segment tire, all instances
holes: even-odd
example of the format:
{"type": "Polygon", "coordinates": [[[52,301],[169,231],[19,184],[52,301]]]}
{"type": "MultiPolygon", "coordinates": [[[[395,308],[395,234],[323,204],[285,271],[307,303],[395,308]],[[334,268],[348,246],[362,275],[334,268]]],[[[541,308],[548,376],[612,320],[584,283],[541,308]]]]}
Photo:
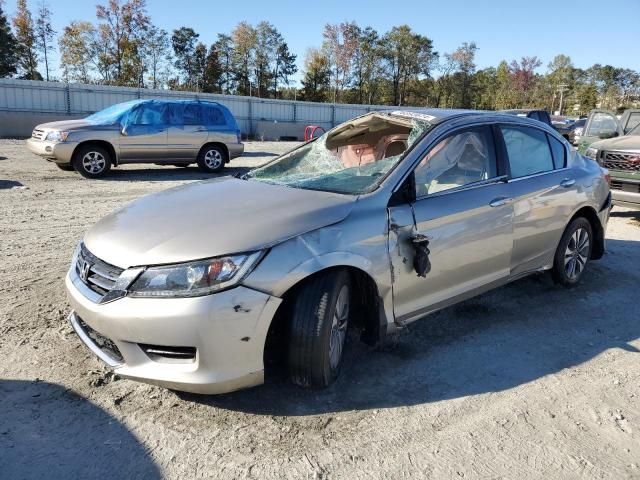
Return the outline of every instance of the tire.
{"type": "Polygon", "coordinates": [[[291,382],[301,386],[311,388],[324,388],[331,384],[338,376],[342,363],[348,325],[351,314],[350,307],[352,295],[350,277],[346,271],[340,270],[318,274],[300,288],[293,300],[289,340],[288,364],[291,382]]]}
{"type": "Polygon", "coordinates": [[[552,275],[555,282],[565,286],[571,287],[577,284],[581,278],[591,257],[593,245],[593,231],[590,223],[585,217],[578,217],[572,221],[566,229],[562,237],[554,257],[554,265],[552,271],[552,275]]]}
{"type": "Polygon", "coordinates": [[[59,164],[57,163],[55,164],[57,168],[63,171],[73,171],[75,170],[72,164],[59,164]]]}
{"type": "Polygon", "coordinates": [[[112,163],[111,154],[104,148],[98,145],[93,145],[89,144],[80,147],[74,155],[72,163],[74,169],[84,177],[90,179],[100,178],[106,175],[110,170],[112,163]]]}
{"type": "Polygon", "coordinates": [[[198,156],[197,163],[200,169],[205,172],[212,173],[216,173],[222,170],[227,162],[227,155],[223,148],[215,145],[207,145],[202,148],[198,156]]]}

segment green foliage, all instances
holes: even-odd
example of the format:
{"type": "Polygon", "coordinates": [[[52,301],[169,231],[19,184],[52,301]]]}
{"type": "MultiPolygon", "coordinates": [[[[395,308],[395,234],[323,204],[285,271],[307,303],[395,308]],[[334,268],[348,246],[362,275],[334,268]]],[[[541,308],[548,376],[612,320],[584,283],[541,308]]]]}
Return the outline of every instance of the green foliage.
{"type": "Polygon", "coordinates": [[[0,3],[0,78],[11,76],[17,72],[17,45],[16,40],[11,30],[5,14],[0,3]]]}

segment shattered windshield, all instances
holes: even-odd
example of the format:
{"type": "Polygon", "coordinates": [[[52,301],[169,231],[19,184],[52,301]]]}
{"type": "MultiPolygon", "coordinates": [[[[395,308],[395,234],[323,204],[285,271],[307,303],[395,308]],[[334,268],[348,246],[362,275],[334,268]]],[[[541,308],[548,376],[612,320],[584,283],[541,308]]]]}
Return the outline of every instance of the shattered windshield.
{"type": "Polygon", "coordinates": [[[425,121],[407,118],[401,118],[377,113],[367,115],[341,125],[323,135],[316,140],[280,157],[274,161],[245,175],[245,179],[305,189],[325,191],[355,195],[372,191],[399,162],[404,152],[433,125],[425,121]]]}
{"type": "Polygon", "coordinates": [[[119,121],[123,114],[129,111],[132,107],[141,102],[141,100],[134,100],[113,105],[86,117],[85,120],[95,125],[110,125],[119,121]]]}

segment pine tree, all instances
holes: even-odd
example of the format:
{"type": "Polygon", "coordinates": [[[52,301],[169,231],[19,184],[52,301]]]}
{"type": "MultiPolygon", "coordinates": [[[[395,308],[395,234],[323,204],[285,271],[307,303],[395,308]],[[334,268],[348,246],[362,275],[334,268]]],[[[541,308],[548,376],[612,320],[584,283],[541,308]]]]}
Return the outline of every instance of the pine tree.
{"type": "Polygon", "coordinates": [[[17,47],[16,40],[12,33],[6,16],[2,8],[2,2],[0,2],[0,78],[8,77],[16,73],[17,69],[17,47]]]}
{"type": "Polygon", "coordinates": [[[21,78],[29,80],[42,80],[42,76],[37,70],[38,58],[36,48],[36,36],[34,24],[31,14],[28,8],[26,0],[17,0],[17,10],[16,15],[13,20],[13,24],[16,32],[18,63],[21,78]]]}

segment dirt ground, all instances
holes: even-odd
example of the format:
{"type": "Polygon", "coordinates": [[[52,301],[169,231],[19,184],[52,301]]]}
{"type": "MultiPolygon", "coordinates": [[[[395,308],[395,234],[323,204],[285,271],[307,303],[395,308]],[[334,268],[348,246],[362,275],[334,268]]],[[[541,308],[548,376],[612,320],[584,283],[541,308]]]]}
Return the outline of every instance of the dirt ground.
{"type": "MultiPolygon", "coordinates": [[[[406,328],[392,347],[372,350],[354,341],[349,347],[344,371],[338,382],[326,391],[303,391],[276,377],[261,387],[220,397],[188,395],[116,378],[82,345],[69,326],[63,280],[74,247],[86,229],[106,213],[141,195],[208,177],[194,168],[131,166],[117,169],[104,181],[86,181],[75,173],[63,172],[27,152],[22,141],[0,139],[0,478],[185,478],[519,478],[640,478],[640,268],[640,213],[615,207],[609,227],[606,257],[591,264],[582,284],[570,291],[554,286],[546,275],[531,277],[423,319],[406,328]]],[[[261,163],[292,145],[284,143],[248,143],[246,156],[233,162],[228,174],[261,163]]]]}

